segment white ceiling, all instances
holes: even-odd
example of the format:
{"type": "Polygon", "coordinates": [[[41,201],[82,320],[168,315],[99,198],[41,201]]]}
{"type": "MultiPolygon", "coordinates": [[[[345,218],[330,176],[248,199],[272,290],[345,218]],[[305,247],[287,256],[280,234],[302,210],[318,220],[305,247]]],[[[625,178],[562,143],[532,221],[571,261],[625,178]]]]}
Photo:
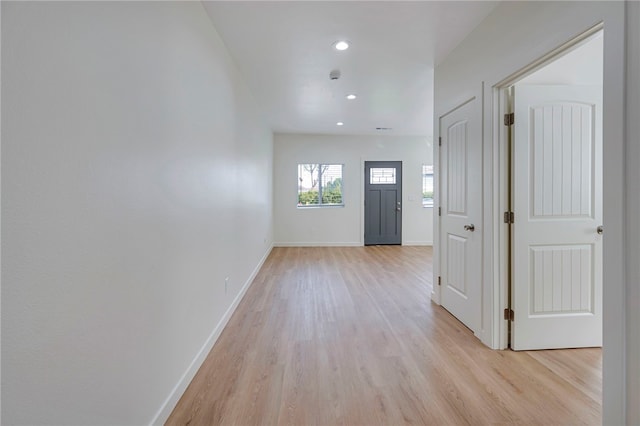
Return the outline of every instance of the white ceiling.
{"type": "Polygon", "coordinates": [[[287,133],[334,134],[357,134],[432,135],[433,119],[433,67],[440,61],[474,28],[488,15],[498,2],[481,1],[457,2],[433,1],[203,1],[205,8],[275,132],[287,133]],[[347,39],[352,45],[346,52],[333,50],[332,44],[341,39],[347,39]],[[337,81],[329,80],[329,72],[338,68],[343,76],[337,81]],[[350,101],[344,98],[349,93],[357,93],[358,99],[350,101]],[[375,127],[387,127],[393,130],[378,131],[375,127]],[[335,126],[338,121],[344,122],[344,126],[335,126]]]}

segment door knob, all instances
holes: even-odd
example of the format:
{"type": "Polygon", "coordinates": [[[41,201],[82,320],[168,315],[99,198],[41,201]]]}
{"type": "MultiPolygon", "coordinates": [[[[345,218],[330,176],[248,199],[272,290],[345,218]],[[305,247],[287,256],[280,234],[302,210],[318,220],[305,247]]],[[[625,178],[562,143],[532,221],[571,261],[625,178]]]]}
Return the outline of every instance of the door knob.
{"type": "Polygon", "coordinates": [[[472,232],[475,230],[475,226],[472,224],[468,225],[465,225],[464,228],[466,230],[472,232]]]}
{"type": "Polygon", "coordinates": [[[601,225],[599,226],[598,226],[596,231],[597,231],[598,234],[602,235],[603,233],[603,226],[601,225]]]}

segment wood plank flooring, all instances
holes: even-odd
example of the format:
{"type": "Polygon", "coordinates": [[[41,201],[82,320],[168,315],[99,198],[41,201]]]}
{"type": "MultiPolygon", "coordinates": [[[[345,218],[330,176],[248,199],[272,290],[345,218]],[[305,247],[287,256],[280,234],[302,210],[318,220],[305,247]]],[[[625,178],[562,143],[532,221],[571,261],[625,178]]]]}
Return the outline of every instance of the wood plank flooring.
{"type": "Polygon", "coordinates": [[[494,351],[483,346],[472,333],[445,310],[430,302],[432,251],[428,247],[381,246],[338,248],[275,248],[271,254],[213,349],[167,421],[167,425],[491,425],[510,424],[542,425],[601,424],[601,349],[583,349],[528,352],[494,351]]]}

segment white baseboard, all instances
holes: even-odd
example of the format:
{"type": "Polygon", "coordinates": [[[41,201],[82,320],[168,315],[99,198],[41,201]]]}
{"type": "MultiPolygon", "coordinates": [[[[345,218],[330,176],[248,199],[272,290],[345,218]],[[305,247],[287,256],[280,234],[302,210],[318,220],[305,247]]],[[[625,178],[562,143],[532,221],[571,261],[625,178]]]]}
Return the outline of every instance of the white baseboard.
{"type": "Polygon", "coordinates": [[[402,244],[402,245],[407,246],[433,246],[433,241],[404,241],[402,244]]]}
{"type": "Polygon", "coordinates": [[[274,246],[273,243],[267,250],[262,258],[233,301],[204,344],[198,352],[189,366],[158,411],[150,424],[159,426],[165,423],[181,397],[213,347],[219,337],[253,281],[263,265],[274,246]]]}
{"type": "MultiPolygon", "coordinates": [[[[363,246],[363,242],[276,242],[273,247],[358,247],[363,246]]],[[[401,244],[407,246],[432,246],[434,242],[430,241],[406,241],[401,244]]]]}
{"type": "Polygon", "coordinates": [[[276,242],[273,247],[356,247],[363,246],[362,242],[276,242]]]}

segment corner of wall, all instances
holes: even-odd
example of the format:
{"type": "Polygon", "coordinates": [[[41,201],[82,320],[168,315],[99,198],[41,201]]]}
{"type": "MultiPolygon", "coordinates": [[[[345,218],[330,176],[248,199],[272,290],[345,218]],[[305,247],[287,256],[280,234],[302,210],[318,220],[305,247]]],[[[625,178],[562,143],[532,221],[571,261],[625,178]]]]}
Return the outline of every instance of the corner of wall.
{"type": "Polygon", "coordinates": [[[626,1],[626,50],[627,54],[626,83],[626,133],[625,137],[626,179],[625,197],[626,203],[626,237],[625,252],[626,274],[625,280],[626,288],[626,349],[626,370],[623,375],[626,379],[626,424],[631,425],[640,424],[640,356],[640,309],[640,265],[637,261],[640,256],[640,225],[637,220],[640,215],[640,192],[637,185],[640,180],[640,124],[637,119],[640,115],[640,83],[637,78],[640,73],[640,1],[626,1]]]}

